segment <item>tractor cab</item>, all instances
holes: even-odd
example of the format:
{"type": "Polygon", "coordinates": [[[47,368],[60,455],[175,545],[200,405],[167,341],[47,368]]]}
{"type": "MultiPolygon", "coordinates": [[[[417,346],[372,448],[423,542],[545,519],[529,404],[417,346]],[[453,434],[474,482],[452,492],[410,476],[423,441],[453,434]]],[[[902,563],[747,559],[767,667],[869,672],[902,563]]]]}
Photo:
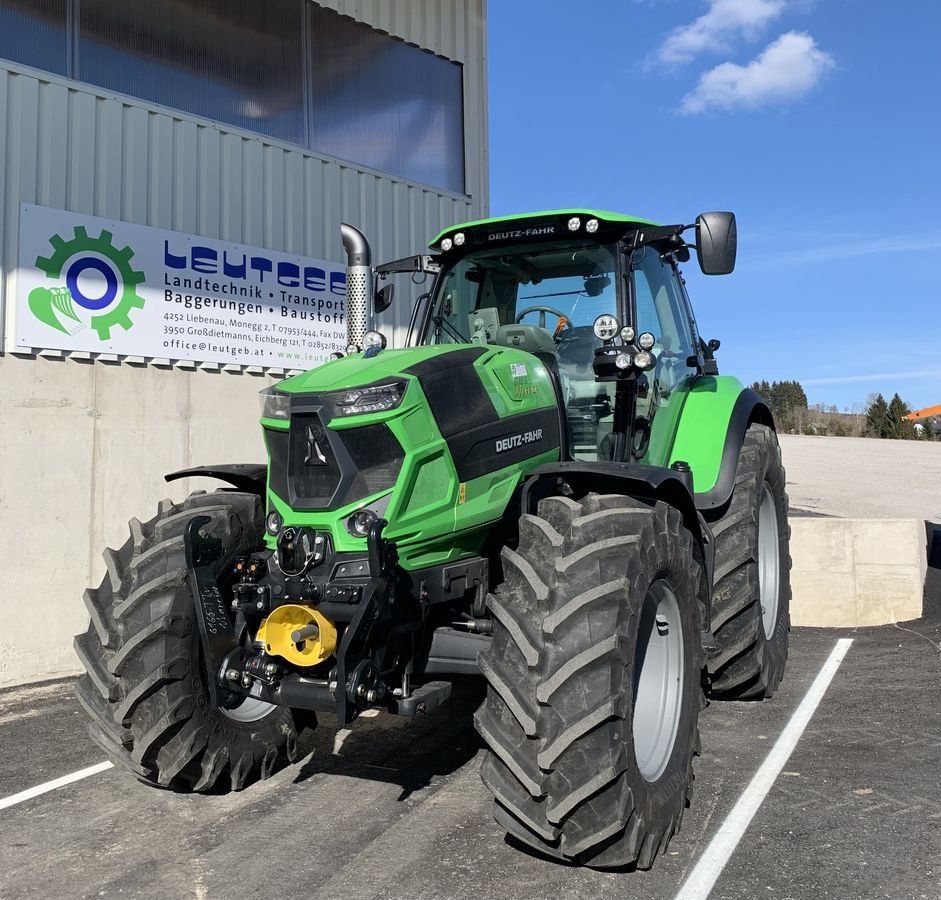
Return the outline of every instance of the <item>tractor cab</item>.
{"type": "MultiPolygon", "coordinates": [[[[432,291],[420,300],[408,340],[413,345],[462,344],[517,348],[532,354],[545,366],[565,414],[565,456],[584,460],[640,461],[663,464],[686,389],[707,364],[708,347],[701,343],[678,265],[689,259],[689,247],[680,235],[688,226],[659,226],[649,221],[608,213],[577,209],[466,223],[442,232],[431,244],[437,256],[415,258],[436,275],[432,291]]],[[[712,213],[696,221],[709,223],[712,234],[722,229],[725,236],[705,246],[704,272],[718,274],[734,265],[734,217],[712,213]]],[[[398,270],[394,264],[376,269],[380,277],[398,270]]]]}

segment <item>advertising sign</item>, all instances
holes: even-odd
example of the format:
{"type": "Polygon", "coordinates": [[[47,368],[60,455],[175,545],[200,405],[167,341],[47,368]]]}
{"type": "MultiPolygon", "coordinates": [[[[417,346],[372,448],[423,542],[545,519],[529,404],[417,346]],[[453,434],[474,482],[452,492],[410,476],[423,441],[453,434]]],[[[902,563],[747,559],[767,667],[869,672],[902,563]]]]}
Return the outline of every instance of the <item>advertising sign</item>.
{"type": "Polygon", "coordinates": [[[155,358],[294,369],[311,368],[345,347],[346,280],[344,268],[337,264],[182,233],[25,204],[21,208],[14,343],[19,347],[51,349],[155,358]]]}

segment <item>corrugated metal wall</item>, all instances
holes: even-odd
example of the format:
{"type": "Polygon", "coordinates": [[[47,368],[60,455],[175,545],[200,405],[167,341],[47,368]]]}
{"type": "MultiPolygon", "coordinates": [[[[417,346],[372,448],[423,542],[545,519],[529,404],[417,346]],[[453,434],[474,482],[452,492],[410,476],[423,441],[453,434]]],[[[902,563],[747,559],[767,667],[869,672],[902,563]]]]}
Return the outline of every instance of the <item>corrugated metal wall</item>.
{"type": "MultiPolygon", "coordinates": [[[[0,533],[0,558],[16,560],[0,597],[0,686],[71,674],[80,668],[70,638],[88,624],[81,591],[102,578],[101,549],[126,541],[128,517],[149,518],[162,495],[182,498],[191,486],[214,490],[215,482],[163,484],[162,474],[193,465],[264,459],[255,393],[270,380],[242,372],[185,363],[172,369],[50,352],[47,358],[11,355],[13,295],[21,203],[32,203],[322,258],[343,260],[337,224],[344,219],[367,230],[379,260],[416,253],[444,226],[486,214],[488,202],[484,33],[485,0],[366,0],[333,2],[322,4],[464,65],[466,195],[451,194],[322,157],[305,150],[0,61],[0,313],[6,305],[6,354],[0,353],[0,521],[17,525],[0,533]]],[[[400,295],[393,308],[397,324],[408,322],[408,298],[400,295]]]]}
{"type": "MultiPolygon", "coordinates": [[[[464,65],[466,196],[411,183],[271,140],[0,61],[0,316],[6,324],[3,351],[12,349],[11,299],[16,262],[20,203],[32,203],[316,257],[343,260],[337,226],[342,219],[362,227],[373,242],[377,261],[419,251],[444,226],[487,214],[488,204],[485,59],[485,0],[440,3],[435,0],[331,1],[320,4],[464,65]]],[[[408,308],[404,302],[395,306],[395,326],[407,324],[408,308]]]]}

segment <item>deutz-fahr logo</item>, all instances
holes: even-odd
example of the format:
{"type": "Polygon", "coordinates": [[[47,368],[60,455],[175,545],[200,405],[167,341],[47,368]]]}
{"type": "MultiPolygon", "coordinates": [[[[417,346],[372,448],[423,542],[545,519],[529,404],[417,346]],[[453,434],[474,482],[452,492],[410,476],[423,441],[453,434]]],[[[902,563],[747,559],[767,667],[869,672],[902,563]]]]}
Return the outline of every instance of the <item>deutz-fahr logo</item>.
{"type": "Polygon", "coordinates": [[[503,453],[543,439],[543,428],[538,428],[532,430],[496,440],[495,445],[496,453],[503,453]]]}
{"type": "Polygon", "coordinates": [[[84,226],[75,226],[72,240],[65,240],[57,233],[48,240],[53,252],[49,257],[38,257],[34,265],[54,283],[48,287],[35,287],[28,296],[29,309],[37,319],[52,328],[71,336],[87,328],[95,331],[100,341],[109,341],[114,325],[128,331],[133,325],[131,312],[144,307],[144,299],[137,293],[136,286],[146,280],[144,273],[134,270],[130,263],[135,253],[129,246],[119,249],[113,245],[111,233],[105,230],[96,238],[90,238],[84,226]]]}
{"type": "Polygon", "coordinates": [[[554,234],[557,226],[550,224],[546,225],[514,230],[507,230],[488,233],[485,238],[489,241],[512,239],[523,237],[538,236],[549,234],[554,234]]]}

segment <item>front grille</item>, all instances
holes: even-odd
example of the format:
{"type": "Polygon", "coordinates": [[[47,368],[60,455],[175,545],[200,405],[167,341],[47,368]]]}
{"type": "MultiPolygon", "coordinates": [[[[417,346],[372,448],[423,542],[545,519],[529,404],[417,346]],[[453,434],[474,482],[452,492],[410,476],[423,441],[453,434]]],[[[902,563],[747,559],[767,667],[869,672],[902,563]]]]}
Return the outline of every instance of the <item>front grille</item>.
{"type": "Polygon", "coordinates": [[[289,431],[266,429],[265,434],[269,455],[269,487],[293,508],[301,510],[335,509],[392,487],[397,479],[404,460],[404,451],[388,427],[383,423],[357,428],[334,431],[325,427],[318,413],[304,413],[292,414],[289,431]]]}
{"type": "Polygon", "coordinates": [[[393,486],[401,469],[404,459],[404,454],[401,446],[387,426],[380,424],[339,432],[345,446],[349,453],[356,472],[348,502],[368,496],[393,486]]]}
{"type": "Polygon", "coordinates": [[[307,505],[322,507],[329,505],[341,481],[341,471],[329,438],[319,416],[315,414],[293,416],[290,427],[289,470],[295,498],[307,505]]]}

